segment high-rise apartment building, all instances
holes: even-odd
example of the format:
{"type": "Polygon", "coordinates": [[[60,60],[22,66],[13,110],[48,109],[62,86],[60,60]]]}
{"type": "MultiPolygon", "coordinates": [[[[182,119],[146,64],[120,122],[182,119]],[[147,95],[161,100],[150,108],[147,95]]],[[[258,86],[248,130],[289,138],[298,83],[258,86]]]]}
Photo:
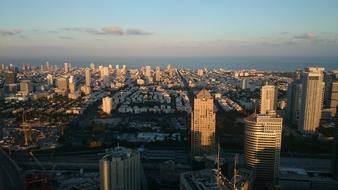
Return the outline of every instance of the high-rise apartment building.
{"type": "Polygon", "coordinates": [[[140,155],[138,151],[125,148],[121,147],[115,147],[115,148],[107,152],[99,162],[100,172],[101,190],[116,190],[120,189],[127,190],[141,190],[141,178],[142,174],[141,169],[142,171],[140,160],[140,155]]]}
{"type": "Polygon", "coordinates": [[[334,81],[333,80],[331,89],[330,104],[330,109],[332,113],[332,115],[334,118],[337,114],[337,112],[335,108],[338,106],[338,79],[334,81]]]}
{"type": "Polygon", "coordinates": [[[212,154],[215,153],[215,147],[216,129],[215,124],[216,126],[214,107],[214,101],[212,96],[207,89],[202,89],[196,96],[194,100],[194,106],[192,114],[191,123],[191,152],[193,156],[208,154],[212,154]]]}
{"type": "Polygon", "coordinates": [[[64,72],[67,73],[70,71],[70,63],[66,62],[64,64],[64,72]]]}
{"type": "Polygon", "coordinates": [[[32,92],[33,90],[33,86],[30,80],[22,80],[20,83],[20,89],[21,93],[26,94],[28,94],[32,92]]]}
{"type": "Polygon", "coordinates": [[[13,84],[17,83],[17,73],[14,71],[8,71],[4,73],[5,80],[6,84],[13,84]]]}
{"type": "Polygon", "coordinates": [[[324,93],[323,92],[324,88],[323,75],[324,68],[308,67],[310,68],[306,68],[302,75],[301,83],[302,85],[302,97],[300,117],[298,127],[299,131],[306,133],[314,133],[319,126],[320,122],[322,106],[323,106],[323,97],[324,93]]]}
{"type": "Polygon", "coordinates": [[[145,72],[145,76],[148,78],[152,77],[151,76],[151,67],[150,66],[146,66],[145,72]]]}
{"type": "Polygon", "coordinates": [[[53,86],[54,85],[54,81],[53,76],[54,75],[48,74],[46,78],[47,78],[47,83],[49,86],[53,86]]]}
{"type": "Polygon", "coordinates": [[[103,67],[101,66],[99,67],[100,75],[101,80],[102,80],[109,76],[109,67],[103,67]]]}
{"type": "Polygon", "coordinates": [[[68,78],[66,77],[59,77],[57,80],[57,87],[58,89],[68,91],[68,78]]]}
{"type": "Polygon", "coordinates": [[[112,98],[107,96],[103,98],[102,99],[102,111],[107,114],[110,114],[112,109],[112,98]]]}
{"type": "Polygon", "coordinates": [[[255,185],[256,189],[260,189],[264,188],[268,184],[274,184],[278,176],[278,171],[280,160],[281,137],[282,129],[282,125],[283,119],[278,116],[275,111],[269,111],[265,114],[253,114],[245,119],[246,124],[245,133],[245,143],[244,150],[245,162],[248,167],[253,170],[255,177],[255,185]]]}
{"type": "Polygon", "coordinates": [[[90,65],[90,69],[94,71],[95,71],[96,67],[94,63],[91,63],[90,65]]]}
{"type": "Polygon", "coordinates": [[[159,66],[156,67],[155,76],[155,80],[156,82],[160,82],[161,80],[161,70],[159,66]]]}
{"type": "Polygon", "coordinates": [[[86,86],[91,86],[91,70],[88,68],[86,68],[85,71],[85,82],[86,86]]]}
{"type": "Polygon", "coordinates": [[[296,80],[289,84],[287,92],[287,106],[286,111],[289,124],[296,125],[298,125],[300,117],[301,108],[302,96],[302,85],[299,80],[296,80]]]}
{"type": "Polygon", "coordinates": [[[272,110],[276,110],[277,108],[277,98],[278,92],[276,86],[272,85],[265,85],[261,87],[261,91],[260,108],[260,113],[264,114],[268,112],[266,111],[272,110]]]}

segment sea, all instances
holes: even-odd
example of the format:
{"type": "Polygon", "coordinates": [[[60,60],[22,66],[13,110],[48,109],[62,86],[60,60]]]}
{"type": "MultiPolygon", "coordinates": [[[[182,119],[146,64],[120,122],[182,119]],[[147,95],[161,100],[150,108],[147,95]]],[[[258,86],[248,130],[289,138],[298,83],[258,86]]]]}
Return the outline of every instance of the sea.
{"type": "Polygon", "coordinates": [[[297,69],[301,69],[312,66],[317,67],[324,67],[326,71],[338,69],[338,57],[316,56],[205,56],[183,57],[172,57],[158,56],[148,57],[144,56],[140,57],[133,56],[129,57],[110,57],[106,56],[94,57],[85,56],[69,57],[44,57],[4,56],[0,56],[0,64],[12,64],[19,66],[25,63],[31,64],[34,66],[39,66],[46,63],[47,61],[52,65],[58,65],[62,67],[65,62],[69,62],[76,67],[88,67],[90,63],[94,63],[97,65],[125,65],[129,68],[139,68],[143,66],[149,65],[153,67],[159,66],[164,69],[169,63],[177,68],[188,68],[193,69],[200,68],[215,69],[222,68],[226,70],[253,69],[265,71],[293,71],[297,69]]]}

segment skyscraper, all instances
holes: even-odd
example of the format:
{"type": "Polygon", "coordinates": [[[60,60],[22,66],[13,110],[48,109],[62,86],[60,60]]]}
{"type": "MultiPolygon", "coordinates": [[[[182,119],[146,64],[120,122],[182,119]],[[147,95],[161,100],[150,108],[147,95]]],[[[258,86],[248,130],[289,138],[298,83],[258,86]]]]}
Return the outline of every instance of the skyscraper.
{"type": "Polygon", "coordinates": [[[115,147],[115,148],[107,152],[104,156],[99,162],[100,168],[100,172],[101,190],[115,190],[119,189],[128,190],[141,190],[141,177],[142,173],[141,170],[140,155],[138,151],[125,148],[121,147],[115,147]]]}
{"type": "Polygon", "coordinates": [[[64,64],[64,72],[67,73],[70,71],[70,64],[66,62],[64,64]]]}
{"type": "Polygon", "coordinates": [[[265,114],[253,114],[245,119],[246,124],[245,133],[245,142],[244,151],[245,161],[246,165],[254,171],[255,179],[255,185],[256,189],[264,188],[268,184],[274,184],[278,175],[278,171],[280,156],[281,141],[282,125],[283,119],[277,116],[276,111],[269,111],[265,114]]]}
{"type": "Polygon", "coordinates": [[[20,83],[20,90],[22,93],[27,95],[28,94],[32,92],[33,90],[33,86],[30,80],[22,80],[20,83]]]}
{"type": "Polygon", "coordinates": [[[191,152],[193,156],[208,154],[212,154],[215,153],[215,128],[216,123],[215,122],[214,101],[212,96],[207,89],[202,89],[196,96],[194,100],[194,106],[192,114],[191,123],[191,152]]]}
{"type": "MultiPolygon", "coordinates": [[[[331,168],[331,172],[334,174],[335,178],[338,178],[338,113],[335,117],[335,123],[334,134],[333,149],[332,153],[331,168]]],[[[338,105],[336,108],[336,112],[338,112],[338,105]]]]}
{"type": "Polygon", "coordinates": [[[100,75],[101,80],[102,80],[109,76],[109,67],[103,67],[101,66],[99,67],[100,75]]]}
{"type": "Polygon", "coordinates": [[[49,86],[53,86],[54,85],[54,81],[53,76],[54,75],[48,74],[46,78],[47,78],[47,83],[49,86]]]}
{"type": "Polygon", "coordinates": [[[107,114],[110,114],[112,109],[112,98],[107,96],[103,98],[102,99],[102,111],[107,114]]]}
{"type": "Polygon", "coordinates": [[[157,82],[161,81],[161,71],[159,66],[156,67],[155,77],[155,81],[157,82]]]}
{"type": "Polygon", "coordinates": [[[85,71],[85,82],[86,86],[89,86],[90,88],[91,84],[91,70],[88,68],[86,68],[85,71]]]}
{"type": "Polygon", "coordinates": [[[94,63],[91,63],[90,65],[90,69],[94,71],[95,71],[96,67],[94,63]]]}
{"type": "Polygon", "coordinates": [[[302,93],[302,85],[299,80],[296,80],[289,84],[287,92],[287,109],[286,107],[287,116],[289,123],[290,124],[294,125],[298,125],[300,116],[301,109],[302,93]]]}
{"type": "Polygon", "coordinates": [[[146,66],[145,75],[145,76],[149,78],[150,76],[151,78],[151,67],[150,66],[146,66]]]}
{"type": "Polygon", "coordinates": [[[14,71],[8,71],[4,73],[5,80],[6,84],[13,84],[17,83],[17,73],[14,71]]]}
{"type": "Polygon", "coordinates": [[[57,81],[57,85],[58,89],[68,91],[68,78],[64,77],[59,77],[57,81]]]}
{"type": "Polygon", "coordinates": [[[330,101],[330,107],[332,114],[332,116],[336,116],[337,114],[337,112],[335,108],[338,106],[338,80],[336,80],[332,82],[331,92],[330,101]]]}
{"type": "Polygon", "coordinates": [[[261,92],[260,109],[260,113],[264,114],[268,112],[266,111],[272,110],[276,110],[277,106],[277,91],[278,93],[276,86],[272,85],[266,85],[261,87],[261,92]]]}
{"type": "Polygon", "coordinates": [[[323,74],[324,68],[308,67],[310,68],[306,68],[302,75],[301,84],[302,82],[302,97],[300,117],[298,127],[299,131],[306,133],[314,133],[319,126],[320,122],[323,99],[323,89],[324,91],[323,74]]]}

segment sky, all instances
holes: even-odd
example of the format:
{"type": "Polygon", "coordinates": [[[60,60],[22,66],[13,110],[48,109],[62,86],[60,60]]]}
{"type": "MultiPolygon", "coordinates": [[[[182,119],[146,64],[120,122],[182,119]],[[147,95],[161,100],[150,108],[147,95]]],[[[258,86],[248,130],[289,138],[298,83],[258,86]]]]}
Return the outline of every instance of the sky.
{"type": "Polygon", "coordinates": [[[24,1],[20,0],[0,0],[0,56],[338,56],[338,0],[285,0],[281,1],[259,0],[171,0],[164,1],[154,0],[38,0],[24,1]]]}

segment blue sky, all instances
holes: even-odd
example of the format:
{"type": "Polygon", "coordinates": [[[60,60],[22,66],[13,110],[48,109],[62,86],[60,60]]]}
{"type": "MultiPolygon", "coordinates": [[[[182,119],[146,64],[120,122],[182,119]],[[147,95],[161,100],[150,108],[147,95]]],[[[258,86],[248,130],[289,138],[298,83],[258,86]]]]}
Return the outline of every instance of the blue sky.
{"type": "Polygon", "coordinates": [[[299,55],[334,56],[338,55],[338,0],[301,0],[267,1],[259,0],[255,1],[249,0],[200,0],[170,0],[166,1],[152,0],[126,0],[122,1],[84,0],[32,0],[28,1],[12,0],[0,0],[0,56],[74,56],[86,55],[95,56],[239,56],[262,55],[299,55]]]}

